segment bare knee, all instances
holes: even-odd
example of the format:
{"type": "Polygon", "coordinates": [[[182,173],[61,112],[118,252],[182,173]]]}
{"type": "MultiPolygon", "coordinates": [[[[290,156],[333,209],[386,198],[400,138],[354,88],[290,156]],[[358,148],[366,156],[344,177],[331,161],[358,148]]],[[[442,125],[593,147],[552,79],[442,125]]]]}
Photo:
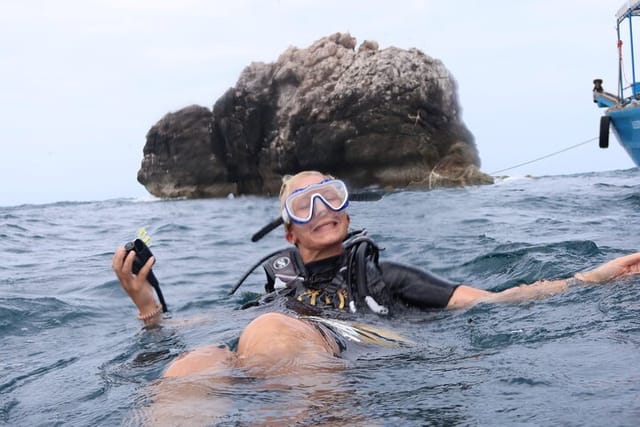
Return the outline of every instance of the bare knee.
{"type": "Polygon", "coordinates": [[[162,377],[181,377],[198,374],[216,374],[233,366],[235,355],[227,348],[214,345],[204,347],[195,349],[182,355],[170,364],[164,373],[162,377]]]}
{"type": "Polygon", "coordinates": [[[289,347],[295,339],[295,330],[301,327],[296,323],[302,323],[298,319],[279,313],[268,313],[260,316],[250,322],[241,335],[238,345],[238,355],[276,353],[280,351],[287,351],[289,347]]]}
{"type": "Polygon", "coordinates": [[[316,328],[309,323],[296,318],[279,313],[268,313],[260,316],[252,321],[243,332],[238,343],[238,356],[242,359],[253,359],[257,362],[268,363],[285,360],[291,360],[302,357],[309,359],[316,355],[333,356],[335,350],[316,328]]]}

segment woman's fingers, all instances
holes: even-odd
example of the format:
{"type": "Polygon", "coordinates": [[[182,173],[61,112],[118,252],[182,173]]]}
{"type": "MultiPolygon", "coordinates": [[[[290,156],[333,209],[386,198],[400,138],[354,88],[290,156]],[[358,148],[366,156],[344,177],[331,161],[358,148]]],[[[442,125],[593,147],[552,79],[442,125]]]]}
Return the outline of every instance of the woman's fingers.
{"type": "Polygon", "coordinates": [[[146,280],[147,276],[149,273],[155,261],[155,257],[151,256],[140,270],[138,273],[138,277],[143,278],[141,279],[146,280]]]}
{"type": "Polygon", "coordinates": [[[133,264],[136,256],[135,251],[131,250],[126,256],[126,257],[122,266],[122,270],[129,275],[133,274],[132,273],[133,264]]]}
{"type": "Polygon", "coordinates": [[[124,261],[125,251],[124,247],[119,247],[115,252],[112,258],[112,266],[113,270],[117,272],[122,269],[123,261],[124,261]]]}

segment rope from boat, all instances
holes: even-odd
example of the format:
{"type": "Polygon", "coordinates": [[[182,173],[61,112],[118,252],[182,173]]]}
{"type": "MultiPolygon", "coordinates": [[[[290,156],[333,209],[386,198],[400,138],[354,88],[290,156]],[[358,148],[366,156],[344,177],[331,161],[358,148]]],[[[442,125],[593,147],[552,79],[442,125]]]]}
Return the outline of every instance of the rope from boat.
{"type": "Polygon", "coordinates": [[[617,44],[619,59],[619,71],[621,75],[620,78],[621,91],[619,96],[622,100],[623,96],[623,91],[625,87],[622,82],[623,80],[626,85],[626,87],[630,87],[630,84],[626,75],[624,64],[622,49],[623,44],[623,40],[618,40],[617,44]]]}
{"type": "Polygon", "coordinates": [[[529,161],[518,164],[508,168],[503,169],[490,173],[490,175],[493,175],[507,171],[526,165],[548,158],[570,150],[578,147],[592,142],[598,140],[598,136],[571,146],[565,148],[555,152],[539,157],[529,161]]]}

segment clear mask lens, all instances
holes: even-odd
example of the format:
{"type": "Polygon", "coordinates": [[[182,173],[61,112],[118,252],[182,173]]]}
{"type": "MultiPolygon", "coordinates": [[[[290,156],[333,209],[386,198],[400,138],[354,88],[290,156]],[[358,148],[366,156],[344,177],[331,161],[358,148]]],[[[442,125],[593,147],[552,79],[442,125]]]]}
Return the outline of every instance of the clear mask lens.
{"type": "Polygon", "coordinates": [[[299,224],[303,224],[309,222],[313,217],[316,201],[320,201],[328,208],[333,211],[340,211],[344,209],[348,206],[348,192],[346,186],[342,181],[334,179],[330,179],[296,190],[286,199],[283,214],[283,218],[286,224],[290,221],[299,224]]]}

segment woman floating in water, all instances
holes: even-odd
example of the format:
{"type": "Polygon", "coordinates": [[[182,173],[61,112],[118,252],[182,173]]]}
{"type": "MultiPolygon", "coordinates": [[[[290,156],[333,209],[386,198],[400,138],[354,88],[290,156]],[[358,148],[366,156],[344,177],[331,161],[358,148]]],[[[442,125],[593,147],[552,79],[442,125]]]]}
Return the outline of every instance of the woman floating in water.
{"type": "MultiPolygon", "coordinates": [[[[285,238],[294,246],[270,257],[264,264],[268,279],[264,301],[285,297],[290,313],[274,312],[260,315],[250,322],[241,333],[236,350],[214,345],[192,350],[171,363],[164,373],[164,377],[178,377],[219,372],[230,367],[240,367],[256,373],[277,372],[280,367],[308,369],[326,363],[338,362],[349,341],[354,339],[368,342],[403,341],[400,337],[363,326],[353,327],[332,319],[370,310],[382,316],[409,307],[420,309],[459,309],[485,302],[513,302],[544,298],[564,291],[573,286],[605,283],[623,276],[640,273],[640,253],[623,256],[591,270],[560,280],[543,280],[497,292],[486,291],[463,284],[454,284],[417,268],[390,262],[379,262],[377,246],[364,233],[349,233],[348,190],[342,181],[315,171],[306,171],[284,179],[280,194],[281,213],[285,226],[285,238]]],[[[114,254],[112,265],[121,285],[139,310],[138,318],[150,327],[162,321],[162,309],[147,278],[153,263],[153,257],[135,274],[131,273],[135,255],[120,247],[114,254]]]]}

